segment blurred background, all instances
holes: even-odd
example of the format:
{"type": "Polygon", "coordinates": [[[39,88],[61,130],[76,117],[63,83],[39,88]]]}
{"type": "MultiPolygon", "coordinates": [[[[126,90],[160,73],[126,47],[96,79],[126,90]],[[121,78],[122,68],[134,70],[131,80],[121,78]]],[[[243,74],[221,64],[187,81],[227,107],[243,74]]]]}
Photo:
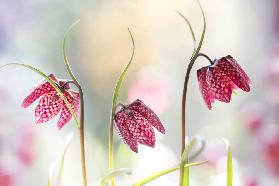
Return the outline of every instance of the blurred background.
{"type": "MultiPolygon", "coordinates": [[[[33,65],[48,74],[53,73],[60,78],[69,78],[64,66],[61,46],[64,33],[73,22],[80,18],[80,22],[69,35],[68,50],[69,60],[73,70],[83,87],[85,95],[86,154],[89,180],[89,185],[97,185],[100,178],[108,173],[108,127],[112,94],[117,78],[129,59],[131,52],[131,43],[127,27],[133,32],[136,46],[134,61],[126,77],[120,93],[120,100],[124,105],[140,98],[159,115],[166,129],[166,135],[156,134],[157,140],[155,149],[140,145],[138,154],[131,152],[115,132],[115,168],[131,168],[134,173],[128,176],[121,176],[116,179],[117,185],[126,186],[155,172],[170,168],[178,164],[180,151],[181,100],[184,77],[193,46],[191,36],[185,24],[175,11],[179,10],[190,20],[198,37],[202,30],[202,16],[195,0],[85,0],[81,1],[67,0],[0,0],[0,64],[16,61],[33,65]]],[[[201,58],[195,65],[190,78],[187,107],[187,135],[192,136],[198,134],[207,142],[203,152],[196,161],[209,160],[208,164],[191,169],[191,186],[226,186],[226,150],[222,138],[227,138],[232,146],[234,162],[234,186],[279,186],[279,27],[279,0],[266,1],[258,0],[201,0],[207,18],[207,29],[202,51],[214,59],[230,54],[239,62],[253,81],[251,93],[238,92],[232,98],[232,102],[228,104],[217,102],[213,105],[213,109],[209,111],[203,101],[199,91],[195,70],[209,63],[201,58]]],[[[44,124],[36,125],[34,121],[35,104],[25,110],[20,105],[32,87],[43,78],[31,71],[13,65],[1,70],[0,77],[0,186],[42,186],[47,184],[50,164],[60,158],[68,134],[73,132],[74,136],[65,159],[65,169],[61,185],[70,186],[79,186],[82,182],[81,176],[79,142],[77,129],[73,121],[59,131],[56,126],[57,117],[44,124]]],[[[149,184],[156,186],[178,185],[178,172],[174,172],[149,184]]]]}

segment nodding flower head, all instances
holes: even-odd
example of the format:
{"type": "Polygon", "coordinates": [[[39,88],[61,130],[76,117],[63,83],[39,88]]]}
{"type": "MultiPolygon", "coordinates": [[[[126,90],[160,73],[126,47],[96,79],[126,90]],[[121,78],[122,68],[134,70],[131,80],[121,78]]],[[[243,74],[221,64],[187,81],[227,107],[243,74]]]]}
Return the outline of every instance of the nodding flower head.
{"type": "MultiPolygon", "coordinates": [[[[61,114],[56,126],[60,129],[71,120],[72,116],[65,102],[60,98],[58,94],[52,85],[48,81],[44,80],[37,85],[36,85],[30,93],[24,100],[21,106],[25,108],[30,105],[36,100],[41,97],[38,105],[35,110],[35,123],[41,123],[46,122],[55,117],[61,110],[61,114]]],[[[63,93],[69,103],[72,107],[77,116],[79,109],[79,94],[71,89],[69,84],[66,80],[62,80],[57,78],[52,74],[48,76],[53,80],[63,93]]]]}
{"type": "Polygon", "coordinates": [[[233,89],[239,88],[249,93],[250,89],[251,80],[240,66],[232,56],[229,55],[220,59],[214,60],[212,65],[203,67],[197,71],[197,75],[199,83],[200,90],[202,94],[204,100],[208,108],[211,109],[212,107],[211,105],[216,99],[222,102],[226,102],[226,103],[230,102],[233,89]]]}
{"type": "Polygon", "coordinates": [[[122,108],[115,114],[114,119],[115,126],[119,134],[123,140],[134,152],[138,152],[138,144],[141,144],[149,146],[153,148],[155,147],[155,140],[156,142],[155,134],[153,128],[154,127],[160,132],[164,134],[165,133],[165,129],[158,117],[154,112],[141,101],[137,99],[137,100],[126,106],[122,105],[121,104],[122,108]]]}

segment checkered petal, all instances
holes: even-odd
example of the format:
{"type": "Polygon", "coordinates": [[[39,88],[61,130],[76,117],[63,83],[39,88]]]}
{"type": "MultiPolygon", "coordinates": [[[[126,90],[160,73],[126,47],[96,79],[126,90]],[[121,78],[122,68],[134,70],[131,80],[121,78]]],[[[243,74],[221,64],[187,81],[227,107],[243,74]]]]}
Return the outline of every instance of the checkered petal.
{"type": "Polygon", "coordinates": [[[134,138],[133,134],[137,131],[136,124],[135,120],[130,116],[129,115],[125,110],[120,110],[122,111],[117,112],[114,117],[114,121],[115,127],[117,131],[125,143],[129,146],[131,150],[137,153],[138,151],[138,143],[136,139],[134,138]]]}
{"type": "Polygon", "coordinates": [[[138,99],[136,100],[128,106],[128,110],[129,109],[136,112],[142,116],[144,118],[154,127],[160,132],[164,134],[165,134],[165,129],[157,115],[147,106],[140,100],[138,99]]]}
{"type": "Polygon", "coordinates": [[[221,69],[224,73],[224,75],[231,79],[232,82],[238,87],[244,91],[248,92],[250,91],[250,87],[249,85],[251,82],[250,78],[247,75],[237,62],[229,55],[229,56],[224,57],[216,61],[215,65],[221,69]]]}
{"type": "Polygon", "coordinates": [[[212,105],[211,105],[214,101],[215,99],[211,92],[210,93],[210,88],[208,82],[207,83],[206,78],[208,67],[204,67],[202,68],[197,71],[197,75],[199,84],[200,91],[205,102],[208,108],[211,109],[212,107],[212,105]]]}
{"type": "Polygon", "coordinates": [[[25,98],[22,104],[22,107],[26,108],[27,107],[30,105],[36,100],[43,95],[55,91],[55,90],[50,83],[44,80],[45,81],[43,81],[33,88],[29,95],[25,98]]]}
{"type": "Polygon", "coordinates": [[[217,66],[213,67],[209,67],[206,73],[206,81],[208,84],[209,92],[218,100],[224,102],[229,103],[231,99],[232,89],[231,84],[231,80],[227,77],[226,77],[225,73],[222,69],[217,66]]]}
{"type": "Polygon", "coordinates": [[[231,55],[227,55],[229,56],[226,56],[226,59],[240,72],[242,77],[244,77],[246,81],[250,84],[251,84],[251,80],[246,73],[242,68],[231,55]]]}
{"type": "Polygon", "coordinates": [[[145,145],[149,146],[153,148],[155,147],[155,144],[156,140],[154,131],[149,121],[138,112],[132,111],[131,112],[133,113],[131,113],[136,123],[135,125],[136,129],[133,134],[134,138],[136,138],[139,143],[145,145]]]}
{"type": "Polygon", "coordinates": [[[51,119],[57,115],[61,109],[61,100],[55,91],[50,93],[46,94],[40,99],[39,103],[35,110],[35,122],[37,123],[41,123],[49,121],[51,119]]]}
{"type": "MultiPolygon", "coordinates": [[[[60,117],[57,123],[57,127],[60,129],[64,126],[71,120],[72,116],[72,115],[65,102],[63,100],[61,105],[62,109],[60,117]]],[[[65,96],[72,107],[76,115],[77,116],[79,109],[79,94],[74,92],[70,92],[70,94],[67,92],[65,92],[64,95],[65,96]]]]}

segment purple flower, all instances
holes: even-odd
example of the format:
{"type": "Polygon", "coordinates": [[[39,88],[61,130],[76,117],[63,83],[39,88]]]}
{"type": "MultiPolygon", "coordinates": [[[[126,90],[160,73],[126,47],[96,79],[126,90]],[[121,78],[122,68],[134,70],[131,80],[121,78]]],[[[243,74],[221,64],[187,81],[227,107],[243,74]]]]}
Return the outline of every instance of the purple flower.
{"type": "Polygon", "coordinates": [[[155,134],[153,128],[154,127],[160,132],[164,134],[165,133],[165,129],[158,117],[154,112],[141,101],[137,99],[129,105],[121,107],[121,110],[116,113],[114,117],[115,125],[116,129],[123,140],[134,152],[138,152],[138,144],[141,144],[149,146],[153,148],[155,147],[155,140],[156,142],[155,134]]]}
{"type": "MultiPolygon", "coordinates": [[[[36,86],[33,89],[29,95],[23,100],[22,106],[25,108],[32,104],[36,100],[41,97],[38,105],[35,110],[35,123],[41,123],[46,122],[55,117],[61,110],[61,114],[56,126],[60,129],[71,120],[72,116],[66,104],[56,91],[53,87],[48,81],[44,80],[36,86]]],[[[58,79],[52,74],[48,76],[57,84],[57,85],[63,93],[72,107],[76,115],[78,114],[79,106],[79,94],[71,89],[67,81],[58,79]]]]}
{"type": "Polygon", "coordinates": [[[226,103],[230,102],[233,89],[239,88],[249,93],[250,89],[251,80],[240,66],[235,60],[232,56],[229,55],[216,60],[215,59],[213,64],[209,66],[203,67],[197,71],[197,75],[199,83],[200,90],[202,94],[204,100],[208,108],[211,109],[212,107],[211,105],[216,99],[222,102],[226,102],[226,103]]]}

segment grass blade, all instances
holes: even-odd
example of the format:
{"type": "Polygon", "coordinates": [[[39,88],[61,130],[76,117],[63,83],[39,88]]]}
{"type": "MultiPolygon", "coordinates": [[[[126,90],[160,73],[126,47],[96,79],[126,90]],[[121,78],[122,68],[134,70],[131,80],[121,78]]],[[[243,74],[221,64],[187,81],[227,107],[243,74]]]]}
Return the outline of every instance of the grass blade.
{"type": "Polygon", "coordinates": [[[112,106],[115,107],[117,103],[118,99],[119,91],[121,87],[123,80],[130,66],[134,56],[135,47],[134,40],[133,36],[130,30],[128,29],[131,39],[132,43],[132,53],[129,61],[125,68],[121,74],[117,82],[114,92],[113,97],[113,101],[112,106]]]}
{"type": "Polygon", "coordinates": [[[73,138],[73,133],[70,133],[66,141],[63,151],[59,160],[55,162],[54,162],[50,165],[49,172],[48,182],[48,186],[60,186],[61,184],[64,167],[64,164],[65,156],[68,150],[70,144],[73,138]]]}
{"type": "Polygon", "coordinates": [[[232,155],[231,149],[229,143],[227,139],[224,139],[225,143],[226,143],[227,151],[227,186],[232,186],[233,184],[233,170],[232,155]]]}
{"type": "Polygon", "coordinates": [[[188,26],[190,30],[192,38],[194,45],[194,51],[196,47],[196,39],[194,31],[192,26],[190,22],[180,11],[176,10],[177,13],[181,16],[188,26]]]}
{"type": "MultiPolygon", "coordinates": [[[[190,140],[189,144],[187,144],[181,157],[180,164],[180,169],[183,169],[184,165],[189,163],[189,154],[192,148],[197,142],[197,138],[195,137],[194,137],[190,140]]],[[[184,183],[183,184],[183,185],[188,186],[189,184],[189,167],[185,167],[183,173],[183,177],[181,173],[180,175],[180,184],[184,183]]]]}
{"type": "Polygon", "coordinates": [[[64,63],[67,69],[68,73],[73,81],[77,82],[77,80],[74,75],[71,69],[70,65],[68,61],[68,58],[66,52],[66,42],[69,34],[72,29],[79,23],[80,19],[79,19],[73,23],[68,29],[65,33],[63,40],[62,47],[63,55],[64,63]]]}
{"type": "Polygon", "coordinates": [[[66,104],[72,115],[77,126],[79,127],[79,123],[77,119],[77,117],[74,112],[70,104],[62,92],[53,80],[47,75],[43,72],[36,68],[30,65],[21,63],[7,63],[7,64],[0,66],[0,69],[7,66],[14,65],[23,67],[27,68],[40,75],[48,81],[54,88],[58,94],[63,100],[66,104]]]}
{"type": "MultiPolygon", "coordinates": [[[[172,172],[180,169],[180,166],[177,166],[166,170],[155,173],[137,182],[132,185],[134,186],[141,186],[146,184],[160,177],[172,172]]],[[[197,166],[207,163],[205,162],[207,161],[203,162],[192,163],[184,165],[185,168],[193,166],[197,166]]]]}
{"type": "Polygon", "coordinates": [[[124,174],[128,175],[132,174],[132,170],[127,168],[121,168],[123,169],[118,169],[112,172],[108,175],[102,178],[99,182],[98,186],[108,185],[107,184],[107,182],[113,177],[119,176],[124,174]]]}
{"type": "Polygon", "coordinates": [[[198,56],[199,53],[201,49],[205,35],[206,29],[206,20],[205,16],[204,11],[199,0],[197,0],[199,7],[202,13],[203,19],[203,29],[201,37],[197,48],[193,53],[191,59],[191,61],[195,61],[198,56]]]}
{"type": "MultiPolygon", "coordinates": [[[[122,72],[117,82],[113,95],[111,113],[110,117],[109,136],[109,169],[110,173],[114,168],[113,163],[113,117],[115,113],[116,107],[116,105],[118,101],[118,97],[121,86],[125,76],[132,62],[134,55],[135,49],[135,45],[133,36],[131,32],[128,27],[128,32],[129,32],[132,44],[132,53],[130,59],[128,63],[122,72]]],[[[114,185],[113,175],[111,178],[112,182],[112,186],[114,185]]]]}

